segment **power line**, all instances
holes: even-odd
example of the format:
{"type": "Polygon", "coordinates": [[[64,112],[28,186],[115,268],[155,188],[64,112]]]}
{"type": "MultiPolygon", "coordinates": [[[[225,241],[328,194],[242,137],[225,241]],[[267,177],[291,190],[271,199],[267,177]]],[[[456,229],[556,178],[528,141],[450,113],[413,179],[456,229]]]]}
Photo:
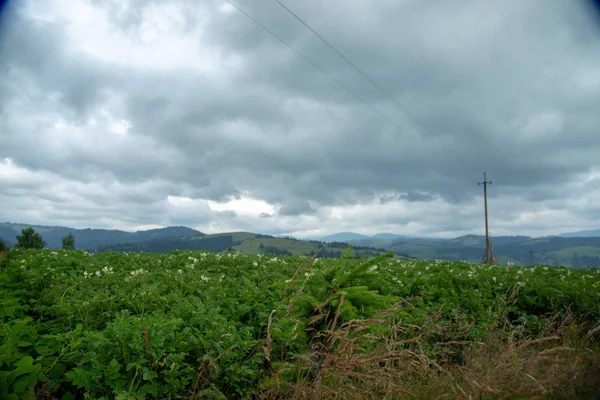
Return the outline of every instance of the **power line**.
{"type": "Polygon", "coordinates": [[[404,109],[390,93],[378,84],[367,74],[363,71],[347,57],[314,29],[310,26],[301,18],[283,3],[279,0],[275,0],[278,4],[302,24],[348,64],[358,73],[382,93],[391,99],[392,101],[399,110],[409,118],[413,125],[422,130],[426,131],[423,127],[416,123],[416,119],[405,109],[404,109]]]}
{"type": "Polygon", "coordinates": [[[378,110],[359,95],[326,71],[317,64],[302,53],[285,40],[281,38],[271,30],[240,7],[229,0],[225,0],[233,7],[275,38],[289,48],[315,68],[327,76],[373,111],[381,116],[400,130],[403,130],[399,125],[387,116],[378,110]]]}

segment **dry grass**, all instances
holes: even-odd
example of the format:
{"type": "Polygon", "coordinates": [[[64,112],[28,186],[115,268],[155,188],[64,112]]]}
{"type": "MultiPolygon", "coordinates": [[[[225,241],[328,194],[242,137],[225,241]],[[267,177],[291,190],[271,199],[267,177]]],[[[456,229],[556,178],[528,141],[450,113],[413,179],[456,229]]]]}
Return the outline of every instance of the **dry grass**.
{"type": "Polygon", "coordinates": [[[539,335],[534,338],[525,336],[524,326],[514,326],[506,317],[505,307],[517,296],[514,290],[499,300],[496,309],[489,312],[502,317],[488,331],[484,340],[477,342],[461,340],[470,324],[449,324],[440,320],[440,314],[434,312],[422,326],[410,326],[394,320],[394,312],[387,312],[368,320],[350,321],[337,327],[337,314],[326,330],[314,337],[310,354],[299,355],[273,372],[270,387],[263,392],[261,398],[302,399],[568,399],[596,399],[600,391],[600,328],[587,324],[577,324],[572,313],[568,312],[548,318],[539,335]],[[390,329],[375,330],[370,328],[384,325],[390,329]],[[443,342],[432,341],[433,338],[446,338],[443,342]]]}

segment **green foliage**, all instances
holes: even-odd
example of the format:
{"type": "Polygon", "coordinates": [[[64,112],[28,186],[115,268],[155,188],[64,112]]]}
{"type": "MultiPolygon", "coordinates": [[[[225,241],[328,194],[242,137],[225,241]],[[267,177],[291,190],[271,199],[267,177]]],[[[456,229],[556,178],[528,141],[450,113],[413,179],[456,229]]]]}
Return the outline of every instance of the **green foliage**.
{"type": "Polygon", "coordinates": [[[259,245],[259,247],[261,250],[261,252],[269,254],[290,256],[293,254],[287,250],[276,248],[278,247],[272,246],[263,246],[261,249],[259,245]]]}
{"type": "MultiPolygon", "coordinates": [[[[465,264],[456,262],[399,260],[386,255],[367,261],[350,258],[350,247],[342,259],[318,259],[310,263],[308,258],[180,251],[163,254],[103,252],[95,255],[80,251],[27,250],[16,247],[0,261],[5,268],[0,269],[0,398],[25,398],[35,385],[45,381],[49,399],[59,393],[80,398],[156,399],[169,398],[246,398],[260,395],[260,391],[281,366],[298,366],[298,357],[313,352],[318,345],[334,346],[321,334],[339,329],[352,320],[370,318],[388,311],[401,326],[423,326],[428,315],[439,312],[438,326],[469,326],[462,340],[480,340],[488,327],[499,322],[492,312],[499,298],[516,289],[515,300],[506,306],[515,324],[527,324],[526,334],[535,335],[536,324],[548,313],[570,310],[591,320],[600,318],[599,270],[537,267],[529,268],[465,264]]],[[[424,342],[425,351],[446,338],[440,328],[424,342]]],[[[389,324],[369,328],[391,333],[389,324]]],[[[291,371],[281,379],[299,379],[291,371]]]]}
{"type": "Polygon", "coordinates": [[[62,238],[62,249],[65,250],[75,250],[75,238],[72,233],[68,233],[70,234],[62,238]]]}
{"type": "Polygon", "coordinates": [[[9,250],[9,246],[1,239],[0,240],[0,253],[4,252],[9,250]]]}
{"type": "Polygon", "coordinates": [[[27,249],[42,249],[46,246],[46,242],[45,242],[40,234],[36,232],[33,228],[29,227],[29,228],[22,229],[22,234],[16,236],[17,240],[17,244],[16,247],[27,249]]]}
{"type": "Polygon", "coordinates": [[[0,348],[0,399],[33,399],[29,390],[39,381],[48,380],[43,371],[43,365],[28,354],[35,353],[37,349],[35,345],[40,339],[31,318],[23,317],[23,311],[28,307],[21,307],[15,298],[4,299],[5,310],[3,320],[9,315],[19,317],[5,323],[0,330],[0,337],[2,341],[0,348]]]}

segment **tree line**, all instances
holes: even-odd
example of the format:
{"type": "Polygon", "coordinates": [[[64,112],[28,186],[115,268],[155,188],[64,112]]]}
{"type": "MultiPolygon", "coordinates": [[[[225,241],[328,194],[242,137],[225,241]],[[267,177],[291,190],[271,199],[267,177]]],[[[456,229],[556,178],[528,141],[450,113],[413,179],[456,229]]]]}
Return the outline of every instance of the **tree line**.
{"type": "Polygon", "coordinates": [[[128,252],[137,252],[166,253],[178,250],[192,250],[216,252],[221,252],[229,249],[242,243],[239,241],[234,241],[232,235],[221,235],[214,237],[175,237],[163,238],[146,241],[139,243],[120,243],[112,245],[105,245],[97,248],[97,252],[109,251],[128,252]]]}
{"type": "MultiPolygon", "coordinates": [[[[21,229],[21,235],[16,235],[17,243],[14,247],[16,248],[31,249],[43,249],[47,245],[42,236],[31,227],[21,229]]],[[[72,233],[70,233],[62,238],[62,250],[75,250],[75,238],[72,233]]],[[[9,245],[5,243],[1,238],[0,241],[0,253],[5,252],[9,250],[9,245]]]]}

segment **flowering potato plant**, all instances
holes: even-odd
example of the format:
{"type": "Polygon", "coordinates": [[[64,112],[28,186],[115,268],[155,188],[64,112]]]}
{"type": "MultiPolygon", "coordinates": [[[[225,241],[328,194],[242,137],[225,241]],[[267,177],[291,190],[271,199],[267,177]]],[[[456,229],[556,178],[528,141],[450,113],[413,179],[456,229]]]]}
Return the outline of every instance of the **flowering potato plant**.
{"type": "MultiPolygon", "coordinates": [[[[569,311],[588,320],[600,319],[600,270],[537,266],[529,268],[498,265],[474,265],[460,262],[399,260],[388,254],[367,261],[344,257],[337,259],[181,251],[159,254],[103,252],[95,255],[75,250],[61,251],[12,249],[0,262],[0,399],[32,398],[40,390],[59,398],[130,399],[195,398],[242,398],[258,396],[274,376],[297,380],[298,373],[276,374],[282,366],[295,365],[299,354],[319,352],[318,345],[332,350],[337,344],[329,334],[354,321],[367,320],[387,311],[397,324],[405,324],[408,336],[413,326],[424,324],[433,313],[438,317],[437,324],[456,324],[457,315],[469,326],[463,340],[480,340],[490,326],[499,322],[490,310],[498,305],[497,299],[511,291],[515,297],[506,307],[512,322],[523,324],[531,335],[536,335],[536,323],[550,313],[569,311]]],[[[370,332],[391,333],[391,325],[381,324],[370,328],[370,332]]],[[[430,336],[423,350],[433,349],[442,338],[430,336]]]]}

